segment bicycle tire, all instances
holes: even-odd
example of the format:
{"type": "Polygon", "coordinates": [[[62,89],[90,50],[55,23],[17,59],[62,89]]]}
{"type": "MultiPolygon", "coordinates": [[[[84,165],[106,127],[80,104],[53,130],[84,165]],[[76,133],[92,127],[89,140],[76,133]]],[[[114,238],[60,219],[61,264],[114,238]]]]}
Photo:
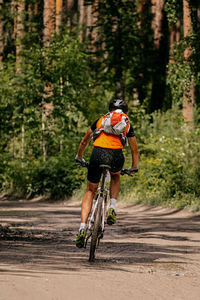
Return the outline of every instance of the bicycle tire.
{"type": "Polygon", "coordinates": [[[95,257],[95,251],[97,247],[98,236],[100,227],[101,227],[101,220],[102,204],[103,198],[98,199],[97,210],[96,216],[94,222],[94,224],[91,238],[90,249],[89,261],[91,262],[94,261],[95,257]]]}

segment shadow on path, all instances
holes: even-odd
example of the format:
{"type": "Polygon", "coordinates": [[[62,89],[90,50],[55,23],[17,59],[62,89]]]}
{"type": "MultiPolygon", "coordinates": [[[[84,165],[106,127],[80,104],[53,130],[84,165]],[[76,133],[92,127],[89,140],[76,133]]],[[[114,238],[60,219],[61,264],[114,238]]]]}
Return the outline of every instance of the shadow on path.
{"type": "Polygon", "coordinates": [[[92,264],[87,262],[89,248],[82,250],[76,248],[74,243],[80,216],[80,206],[75,204],[66,205],[10,202],[0,202],[0,246],[0,274],[11,272],[18,275],[26,273],[30,276],[37,276],[42,272],[53,273],[71,271],[75,272],[85,269],[92,268],[100,271],[105,269],[114,270],[121,270],[128,273],[126,266],[138,264],[161,264],[159,260],[163,260],[162,264],[176,264],[180,265],[190,261],[190,255],[200,252],[199,240],[193,238],[195,233],[200,233],[200,216],[196,215],[187,217],[176,217],[177,211],[168,213],[157,211],[150,208],[135,212],[134,206],[127,206],[129,211],[128,216],[125,212],[118,213],[118,223],[114,226],[106,228],[105,236],[98,250],[96,262],[92,264]],[[20,270],[23,266],[26,270],[24,271],[20,270]],[[14,270],[11,269],[15,266],[14,270]]]}

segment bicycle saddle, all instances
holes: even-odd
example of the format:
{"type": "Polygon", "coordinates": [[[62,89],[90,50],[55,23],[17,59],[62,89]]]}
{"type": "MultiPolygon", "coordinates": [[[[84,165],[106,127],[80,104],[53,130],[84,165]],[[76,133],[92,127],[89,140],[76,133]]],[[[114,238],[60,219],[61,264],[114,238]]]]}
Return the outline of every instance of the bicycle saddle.
{"type": "Polygon", "coordinates": [[[98,166],[101,168],[104,168],[111,169],[111,166],[102,164],[98,166]]]}

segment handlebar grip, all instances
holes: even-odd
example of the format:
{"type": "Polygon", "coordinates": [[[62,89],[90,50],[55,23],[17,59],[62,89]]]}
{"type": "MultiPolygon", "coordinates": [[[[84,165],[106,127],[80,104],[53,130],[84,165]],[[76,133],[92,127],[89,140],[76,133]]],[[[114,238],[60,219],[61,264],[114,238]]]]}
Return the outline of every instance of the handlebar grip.
{"type": "Polygon", "coordinates": [[[89,164],[89,163],[84,160],[79,159],[75,159],[76,164],[82,167],[88,168],[89,164]]]}
{"type": "Polygon", "coordinates": [[[89,167],[89,163],[87,162],[86,161],[83,165],[82,163],[82,167],[88,168],[89,167]]]}
{"type": "Polygon", "coordinates": [[[127,175],[131,177],[133,176],[128,169],[122,169],[120,174],[122,175],[122,176],[126,174],[127,175]]]}

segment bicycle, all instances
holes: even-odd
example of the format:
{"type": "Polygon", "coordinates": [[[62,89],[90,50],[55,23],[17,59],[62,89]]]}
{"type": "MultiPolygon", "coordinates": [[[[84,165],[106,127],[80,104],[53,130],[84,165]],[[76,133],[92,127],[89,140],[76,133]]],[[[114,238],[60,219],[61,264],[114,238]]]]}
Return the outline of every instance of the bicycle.
{"type": "MultiPolygon", "coordinates": [[[[86,238],[84,248],[86,248],[89,239],[91,238],[90,246],[89,259],[90,262],[94,261],[95,257],[95,252],[99,245],[101,239],[103,238],[105,226],[105,221],[107,208],[107,204],[109,196],[109,189],[110,188],[106,187],[106,183],[109,183],[109,177],[110,175],[109,170],[112,168],[108,165],[103,165],[103,164],[99,166],[102,170],[101,183],[97,193],[95,197],[94,196],[93,204],[88,222],[88,225],[86,238]]],[[[121,175],[128,174],[126,175],[132,176],[129,171],[128,169],[124,169],[121,171],[121,175]]],[[[88,167],[88,164],[85,164],[84,167],[88,167]]]]}

